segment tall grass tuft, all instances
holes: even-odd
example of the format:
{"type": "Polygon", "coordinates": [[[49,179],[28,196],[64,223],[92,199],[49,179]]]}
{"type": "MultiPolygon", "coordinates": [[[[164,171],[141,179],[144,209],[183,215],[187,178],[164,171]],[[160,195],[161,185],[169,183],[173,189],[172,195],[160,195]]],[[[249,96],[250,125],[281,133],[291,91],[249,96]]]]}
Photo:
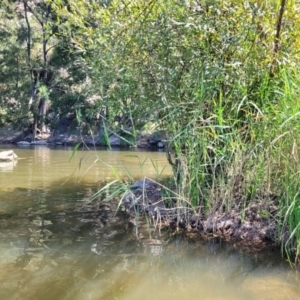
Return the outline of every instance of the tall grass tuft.
{"type": "Polygon", "coordinates": [[[178,120],[182,120],[178,114],[178,109],[171,109],[167,119],[168,131],[173,133],[168,152],[169,160],[173,167],[178,190],[184,199],[189,199],[191,206],[200,206],[207,215],[217,210],[228,211],[234,208],[240,210],[241,214],[250,204],[259,203],[262,208],[273,206],[276,214],[272,216],[266,211],[266,217],[275,219],[278,226],[277,241],[281,243],[283,251],[290,257],[293,255],[300,256],[300,166],[299,162],[300,112],[299,92],[300,86],[299,76],[296,69],[281,68],[276,79],[263,79],[250,94],[241,88],[238,83],[231,87],[231,92],[236,89],[241,91],[240,102],[236,101],[229,93],[226,100],[220,92],[218,98],[203,97],[203,90],[212,90],[214,82],[205,83],[201,85],[201,90],[189,105],[193,106],[185,125],[181,126],[182,130],[178,132],[178,120]],[[249,99],[253,94],[260,97],[260,104],[249,102],[245,107],[245,98],[249,99]],[[209,105],[209,114],[201,108],[209,105]],[[197,97],[201,94],[202,98],[197,97]]]}

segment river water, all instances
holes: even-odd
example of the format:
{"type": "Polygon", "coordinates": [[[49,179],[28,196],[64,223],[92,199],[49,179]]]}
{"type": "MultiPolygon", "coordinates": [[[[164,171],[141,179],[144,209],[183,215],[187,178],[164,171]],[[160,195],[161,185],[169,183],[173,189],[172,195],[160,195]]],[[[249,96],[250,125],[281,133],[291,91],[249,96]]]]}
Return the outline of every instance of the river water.
{"type": "MultiPolygon", "coordinates": [[[[168,176],[171,172],[164,153],[154,152],[112,151],[102,150],[84,151],[80,149],[72,156],[72,148],[29,147],[31,148],[13,148],[20,159],[16,164],[0,163],[0,299],[78,300],[95,299],[141,299],[145,300],[160,299],[218,299],[227,300],[240,299],[271,300],[300,299],[300,288],[299,271],[290,267],[286,261],[279,256],[278,249],[271,248],[261,252],[253,252],[246,248],[238,248],[215,239],[205,241],[197,234],[175,234],[166,230],[160,232],[149,220],[133,219],[121,210],[116,214],[117,202],[104,202],[103,198],[90,201],[93,194],[103,186],[103,182],[115,180],[117,175],[126,182],[131,178],[140,178],[144,176],[152,178],[168,176]]],[[[3,144],[0,149],[8,150],[3,144]]]]}

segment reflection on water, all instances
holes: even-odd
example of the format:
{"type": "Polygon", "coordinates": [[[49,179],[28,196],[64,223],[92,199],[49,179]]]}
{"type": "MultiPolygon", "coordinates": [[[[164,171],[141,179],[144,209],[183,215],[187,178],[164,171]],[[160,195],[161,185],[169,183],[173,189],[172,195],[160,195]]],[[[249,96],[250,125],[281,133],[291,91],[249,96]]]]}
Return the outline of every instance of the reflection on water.
{"type": "Polygon", "coordinates": [[[60,181],[60,184],[70,179],[70,177],[80,180],[84,180],[94,184],[100,182],[114,180],[116,173],[125,178],[131,177],[140,178],[144,175],[155,178],[161,174],[167,175],[171,173],[171,168],[167,163],[166,157],[164,153],[152,152],[116,151],[78,151],[72,155],[72,149],[57,148],[52,149],[43,146],[34,148],[19,148],[13,149],[20,159],[14,168],[12,173],[6,173],[0,172],[0,189],[20,187],[37,189],[42,187],[45,188],[55,180],[60,181]]]}
{"type": "MultiPolygon", "coordinates": [[[[199,236],[173,235],[165,230],[160,235],[154,230],[149,231],[147,223],[140,218],[132,218],[122,211],[115,214],[117,203],[108,203],[97,200],[89,202],[90,198],[99,187],[101,181],[106,178],[113,178],[111,169],[104,165],[110,162],[125,175],[128,169],[136,178],[143,174],[150,177],[155,175],[154,163],[158,169],[162,170],[166,162],[164,154],[142,152],[142,156],[134,152],[76,153],[70,164],[68,161],[72,152],[45,148],[16,150],[17,155],[28,159],[20,160],[11,173],[0,169],[0,299],[41,299],[45,300],[56,299],[84,300],[89,299],[196,299],[300,299],[300,285],[297,270],[291,268],[274,252],[252,255],[245,250],[236,250],[223,243],[213,240],[204,242],[199,236]],[[89,170],[88,165],[98,157],[105,157],[101,167],[95,163],[89,170]],[[141,172],[140,166],[147,157],[150,162],[141,172]],[[82,168],[76,168],[80,160],[82,168]],[[138,228],[133,224],[139,224],[138,228]]],[[[171,171],[166,168],[166,174],[171,171]]]]}
{"type": "Polygon", "coordinates": [[[4,162],[0,162],[0,171],[12,171],[15,166],[16,166],[17,162],[17,160],[15,161],[10,161],[4,162]]]}

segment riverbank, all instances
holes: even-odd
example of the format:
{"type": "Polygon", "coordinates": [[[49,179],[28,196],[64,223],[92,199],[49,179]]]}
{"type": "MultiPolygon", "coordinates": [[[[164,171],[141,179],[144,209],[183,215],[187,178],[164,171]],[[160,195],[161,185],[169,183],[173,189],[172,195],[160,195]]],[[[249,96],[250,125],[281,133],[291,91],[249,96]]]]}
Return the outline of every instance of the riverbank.
{"type": "Polygon", "coordinates": [[[21,130],[13,129],[11,125],[7,125],[0,128],[0,144],[12,144],[33,145],[37,144],[41,145],[44,144],[70,146],[74,146],[79,143],[81,143],[87,146],[91,146],[123,148],[133,147],[143,149],[157,150],[158,149],[164,149],[166,145],[166,140],[162,133],[156,131],[138,132],[136,138],[123,136],[117,133],[112,133],[108,135],[108,138],[101,136],[82,135],[78,132],[69,133],[67,129],[64,131],[56,134],[55,131],[36,134],[34,141],[32,133],[25,132],[21,130]]]}
{"type": "Polygon", "coordinates": [[[280,252],[280,244],[284,243],[289,235],[287,231],[285,235],[280,235],[276,221],[276,217],[279,209],[276,203],[276,196],[271,199],[263,199],[252,202],[248,206],[241,208],[236,207],[231,209],[227,209],[221,205],[218,208],[206,210],[202,207],[191,207],[174,198],[166,197],[165,191],[170,189],[149,179],[138,180],[130,189],[130,190],[122,199],[122,203],[128,211],[133,217],[142,213],[150,220],[152,220],[154,227],[169,228],[176,231],[181,230],[187,231],[191,233],[200,233],[201,236],[208,239],[214,238],[218,238],[243,248],[248,247],[252,249],[260,249],[271,246],[277,247],[280,252]]]}
{"type": "MultiPolygon", "coordinates": [[[[279,212],[278,199],[273,195],[253,201],[246,206],[230,208],[221,205],[214,209],[209,210],[198,207],[191,210],[188,206],[182,207],[182,203],[178,202],[174,197],[167,198],[161,187],[151,187],[147,192],[147,197],[154,203],[167,203],[171,199],[172,204],[168,206],[155,205],[151,207],[147,206],[142,207],[148,216],[155,222],[161,226],[168,227],[172,229],[181,229],[199,233],[208,238],[215,237],[219,237],[233,244],[238,244],[256,248],[271,244],[277,245],[284,244],[290,235],[287,228],[284,233],[279,231],[276,216],[279,212]],[[158,189],[159,193],[154,193],[158,189]]],[[[9,143],[13,143],[15,137],[19,134],[6,128],[6,134],[1,136],[1,142],[6,141],[9,143]]],[[[81,141],[78,136],[70,137],[69,143],[63,144],[72,146],[81,141]]],[[[139,197],[144,193],[135,195],[139,197]]],[[[133,203],[130,202],[128,208],[133,203]]]]}

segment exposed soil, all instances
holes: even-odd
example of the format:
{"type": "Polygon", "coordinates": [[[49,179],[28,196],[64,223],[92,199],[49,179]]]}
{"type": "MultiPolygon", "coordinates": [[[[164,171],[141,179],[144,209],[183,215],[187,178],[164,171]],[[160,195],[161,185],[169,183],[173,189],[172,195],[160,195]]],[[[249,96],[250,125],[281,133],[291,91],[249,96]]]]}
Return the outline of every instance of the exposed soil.
{"type": "Polygon", "coordinates": [[[202,230],[206,233],[217,235],[223,237],[228,240],[231,239],[254,243],[254,244],[268,242],[275,242],[277,228],[271,212],[274,213],[274,208],[269,208],[269,215],[265,217],[261,216],[261,212],[267,213],[266,209],[261,207],[260,203],[249,205],[244,212],[236,210],[231,210],[230,212],[222,213],[217,211],[208,216],[205,220],[201,222],[201,225],[196,228],[202,230]]]}
{"type": "Polygon", "coordinates": [[[161,193],[161,186],[147,179],[145,181],[141,180],[137,181],[132,187],[130,192],[123,197],[123,204],[131,214],[135,214],[137,210],[151,217],[155,223],[164,226],[168,226],[175,229],[183,228],[195,232],[199,232],[208,237],[220,237],[226,240],[245,245],[250,245],[253,247],[262,247],[271,243],[275,244],[278,240],[278,234],[275,219],[277,208],[275,205],[267,205],[262,202],[251,203],[247,208],[242,211],[237,209],[233,209],[229,211],[216,210],[208,215],[201,213],[201,208],[197,214],[194,210],[177,206],[175,201],[171,207],[165,206],[161,193]]]}

